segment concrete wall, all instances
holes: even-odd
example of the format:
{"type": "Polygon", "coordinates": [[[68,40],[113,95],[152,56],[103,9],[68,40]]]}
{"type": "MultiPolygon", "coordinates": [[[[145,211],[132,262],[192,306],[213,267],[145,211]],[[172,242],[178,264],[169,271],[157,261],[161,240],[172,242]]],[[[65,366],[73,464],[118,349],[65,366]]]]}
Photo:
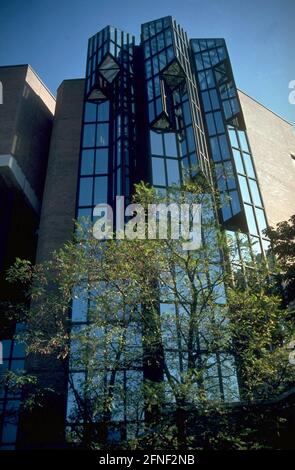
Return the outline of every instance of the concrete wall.
{"type": "Polygon", "coordinates": [[[250,142],[263,199],[269,224],[274,225],[281,221],[286,220],[295,213],[295,162],[291,159],[291,154],[295,155],[295,133],[292,125],[244,93],[239,90],[239,95],[245,119],[248,135],[250,142]]]}
{"type": "Polygon", "coordinates": [[[0,106],[0,170],[9,185],[14,186],[22,192],[30,204],[37,213],[40,211],[44,185],[52,124],[55,107],[55,99],[29,65],[0,67],[0,80],[3,85],[3,102],[0,106]]]}
{"type": "Polygon", "coordinates": [[[84,79],[79,79],[63,81],[58,90],[56,111],[53,128],[50,148],[46,181],[42,208],[37,255],[37,263],[49,258],[51,252],[59,248],[72,237],[73,229],[73,220],[75,216],[75,208],[78,172],[83,103],[84,93],[84,79]]]}
{"type": "Polygon", "coordinates": [[[18,257],[35,260],[37,241],[37,233],[47,165],[49,146],[56,100],[29,65],[19,65],[17,66],[0,66],[0,78],[3,88],[3,101],[0,105],[0,298],[10,298],[9,286],[4,279],[6,270],[18,257]]]}

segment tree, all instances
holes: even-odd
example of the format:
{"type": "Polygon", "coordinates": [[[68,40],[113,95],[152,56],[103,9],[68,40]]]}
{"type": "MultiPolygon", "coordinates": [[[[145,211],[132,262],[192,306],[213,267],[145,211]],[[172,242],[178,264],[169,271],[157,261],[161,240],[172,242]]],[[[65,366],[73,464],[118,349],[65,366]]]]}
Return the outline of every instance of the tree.
{"type": "Polygon", "coordinates": [[[283,290],[285,295],[285,299],[287,303],[294,301],[295,297],[295,214],[287,221],[280,222],[276,227],[269,227],[266,232],[266,234],[271,240],[273,252],[277,259],[281,273],[281,278],[283,285],[283,290]]]}
{"type": "MultiPolygon", "coordinates": [[[[233,257],[235,248],[217,223],[212,197],[203,185],[190,182],[180,189],[172,189],[168,196],[168,202],[186,203],[189,196],[190,202],[202,205],[202,244],[196,250],[183,250],[184,239],[107,239],[99,242],[92,235],[92,229],[84,219],[77,226],[75,239],[53,255],[51,261],[35,266],[20,260],[9,271],[8,280],[25,284],[27,296],[33,301],[26,313],[27,328],[22,337],[30,357],[57,361],[66,373],[69,365],[68,441],[89,448],[119,447],[153,449],[240,448],[257,447],[253,437],[256,424],[241,425],[244,418],[234,416],[232,410],[241,401],[246,404],[273,399],[286,390],[295,374],[287,359],[286,345],[292,336],[278,297],[271,292],[272,282],[264,263],[256,264],[247,261],[247,282],[239,283],[228,260],[233,257]],[[69,315],[70,304],[72,309],[72,320],[69,315]]],[[[141,204],[147,213],[149,203],[167,201],[148,186],[139,184],[133,201],[141,204]]],[[[46,379],[37,372],[30,391],[46,386],[46,379]]]]}

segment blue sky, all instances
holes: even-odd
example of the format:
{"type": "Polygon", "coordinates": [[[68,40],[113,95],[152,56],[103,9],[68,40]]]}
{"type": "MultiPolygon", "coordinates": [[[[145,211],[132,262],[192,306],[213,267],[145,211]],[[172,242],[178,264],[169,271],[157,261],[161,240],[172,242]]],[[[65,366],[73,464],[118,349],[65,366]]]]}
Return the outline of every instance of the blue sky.
{"type": "Polygon", "coordinates": [[[49,88],[54,94],[61,81],[66,78],[84,77],[87,39],[107,24],[111,24],[139,36],[141,23],[163,16],[172,15],[188,33],[189,37],[222,37],[226,39],[238,87],[295,125],[295,105],[291,105],[288,100],[288,85],[291,80],[295,80],[295,0],[248,0],[242,3],[235,0],[149,0],[122,0],[0,0],[0,65],[30,63],[49,88]]]}

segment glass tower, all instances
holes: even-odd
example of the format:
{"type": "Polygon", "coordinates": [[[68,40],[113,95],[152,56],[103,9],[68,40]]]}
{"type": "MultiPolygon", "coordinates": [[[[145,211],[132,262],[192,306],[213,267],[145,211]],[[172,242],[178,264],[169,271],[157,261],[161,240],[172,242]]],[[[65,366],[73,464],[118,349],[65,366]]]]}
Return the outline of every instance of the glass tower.
{"type": "MultiPolygon", "coordinates": [[[[85,98],[82,131],[79,178],[77,197],[77,219],[87,217],[93,221],[93,209],[97,203],[108,203],[114,206],[116,195],[122,195],[129,199],[132,192],[132,185],[141,179],[152,184],[163,194],[169,186],[183,183],[184,177],[199,175],[210,183],[215,185],[220,195],[221,205],[218,215],[219,222],[233,239],[238,253],[232,264],[239,270],[245,262],[245,240],[248,247],[247,257],[264,256],[268,248],[268,240],[262,235],[267,223],[243,116],[226,46],[224,39],[188,39],[186,32],[169,16],[142,25],[140,45],[135,45],[134,36],[109,26],[89,39],[86,71],[85,98]]],[[[212,398],[231,401],[239,400],[239,391],[233,358],[219,354],[211,378],[215,383],[211,391],[212,398]]],[[[72,312],[73,328],[79,328],[87,323],[88,293],[82,290],[73,301],[72,312]]],[[[131,394],[143,378],[142,366],[119,374],[118,379],[131,394]]],[[[117,423],[125,424],[125,434],[132,417],[132,411],[128,409],[128,393],[124,403],[117,402],[117,409],[112,419],[117,423]]],[[[76,424],[71,421],[71,414],[75,409],[75,397],[69,385],[68,414],[68,423],[72,431],[76,424]]],[[[82,388],[86,371],[71,370],[72,382],[82,388]]],[[[175,304],[160,303],[161,316],[169,311],[181,316],[175,304]]],[[[118,440],[122,439],[122,426],[112,429],[110,439],[118,440]]]]}

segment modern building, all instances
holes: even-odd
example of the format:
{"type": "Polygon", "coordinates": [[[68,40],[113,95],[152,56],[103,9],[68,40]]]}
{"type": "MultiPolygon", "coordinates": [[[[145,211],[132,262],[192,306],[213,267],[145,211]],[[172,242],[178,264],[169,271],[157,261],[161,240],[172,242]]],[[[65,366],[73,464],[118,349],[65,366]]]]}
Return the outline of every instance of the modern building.
{"type": "MultiPolygon", "coordinates": [[[[136,45],[134,36],[109,26],[89,38],[85,79],[64,80],[58,90],[48,157],[45,186],[43,190],[48,141],[44,142],[38,133],[37,143],[44,153],[44,160],[27,150],[17,159],[13,178],[16,182],[23,178],[24,198],[36,209],[42,201],[41,217],[38,231],[37,262],[48,259],[53,250],[60,248],[72,236],[75,218],[86,217],[93,219],[93,209],[99,202],[114,205],[115,197],[121,194],[130,199],[134,183],[143,180],[149,182],[164,193],[171,184],[181,184],[184,174],[199,175],[215,184],[220,194],[222,205],[218,215],[220,223],[235,239],[241,257],[236,260],[237,266],[244,261],[239,247],[241,242],[249,241],[249,257],[265,256],[268,249],[268,241],[263,232],[267,226],[289,218],[295,211],[294,185],[295,167],[295,136],[293,126],[241,91],[236,86],[225,41],[221,39],[189,39],[183,30],[170,16],[141,25],[141,43],[136,45]],[[29,154],[31,168],[26,172],[20,158],[26,159],[29,154]],[[36,189],[34,175],[39,175],[36,189]]],[[[58,396],[32,418],[29,425],[24,420],[17,435],[15,426],[11,439],[7,440],[4,423],[2,440],[4,448],[39,446],[62,446],[69,408],[74,404],[64,371],[54,362],[50,364],[38,363],[37,367],[49,386],[58,392],[58,396]],[[49,426],[39,426],[46,419],[49,426]]],[[[6,125],[3,133],[11,143],[0,154],[7,167],[12,168],[15,151],[25,140],[18,137],[20,132],[6,125]]],[[[0,68],[0,79],[3,83],[5,105],[5,74],[11,74],[14,81],[24,67],[0,68]]],[[[25,116],[11,107],[9,111],[13,120],[18,114],[20,126],[31,121],[31,108],[27,107],[25,116]]],[[[72,321],[81,324],[87,320],[87,311],[81,316],[80,305],[72,304],[72,321]]],[[[54,105],[54,100],[38,82],[44,104],[54,105]]],[[[216,372],[221,389],[227,386],[221,368],[216,372]]],[[[42,116],[33,111],[34,122],[43,127],[42,116]]],[[[25,250],[33,249],[29,239],[24,244],[25,250]]],[[[232,382],[238,400],[238,385],[232,382]]],[[[128,422],[126,411],[121,420],[128,422]]],[[[10,257],[19,256],[13,249],[10,257]]],[[[222,389],[215,392],[224,398],[222,389]]],[[[27,74],[32,75],[31,69],[25,68],[27,74]]]]}

